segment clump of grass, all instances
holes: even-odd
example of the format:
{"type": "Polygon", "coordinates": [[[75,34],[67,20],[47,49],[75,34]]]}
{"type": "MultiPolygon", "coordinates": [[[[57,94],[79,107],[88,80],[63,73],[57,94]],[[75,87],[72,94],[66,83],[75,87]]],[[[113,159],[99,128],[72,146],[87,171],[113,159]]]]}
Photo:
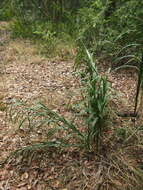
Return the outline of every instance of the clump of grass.
{"type": "MultiPolygon", "coordinates": [[[[109,105],[108,107],[110,93],[109,88],[110,90],[110,85],[108,81],[107,76],[103,75],[105,76],[100,75],[97,69],[97,67],[91,55],[87,49],[86,50],[86,51],[88,58],[89,61],[87,61],[86,70],[85,72],[86,76],[85,78],[86,82],[85,86],[86,90],[86,107],[85,105],[86,109],[85,110],[87,114],[86,122],[88,127],[88,132],[87,141],[89,148],[91,145],[92,147],[95,142],[97,150],[99,150],[102,141],[102,137],[105,125],[105,122],[107,122],[107,121],[108,111],[109,105]]],[[[106,127],[107,125],[107,123],[106,123],[106,127]]]]}

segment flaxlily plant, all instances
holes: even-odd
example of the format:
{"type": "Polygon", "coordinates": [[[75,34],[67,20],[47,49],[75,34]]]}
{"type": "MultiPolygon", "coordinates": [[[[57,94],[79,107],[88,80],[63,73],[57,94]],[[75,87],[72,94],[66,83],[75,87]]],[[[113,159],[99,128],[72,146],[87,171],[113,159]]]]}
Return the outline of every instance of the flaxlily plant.
{"type": "Polygon", "coordinates": [[[84,80],[82,77],[83,84],[84,100],[84,111],[86,116],[82,118],[85,124],[84,129],[73,121],[68,121],[65,117],[60,115],[54,111],[50,109],[45,105],[41,103],[39,103],[34,106],[30,107],[23,103],[15,103],[11,108],[9,112],[10,118],[14,121],[19,123],[19,128],[26,126],[31,130],[37,130],[37,132],[40,127],[44,127],[46,129],[46,133],[47,141],[43,142],[26,147],[22,148],[18,151],[16,153],[23,151],[28,151],[34,149],[40,149],[48,147],[71,147],[69,146],[79,147],[89,151],[95,152],[99,152],[100,148],[102,144],[102,138],[107,119],[108,112],[107,111],[110,93],[110,86],[108,81],[107,76],[102,76],[98,71],[96,63],[93,60],[93,58],[85,46],[86,57],[87,55],[87,61],[84,66],[83,73],[84,71],[84,80]]]}

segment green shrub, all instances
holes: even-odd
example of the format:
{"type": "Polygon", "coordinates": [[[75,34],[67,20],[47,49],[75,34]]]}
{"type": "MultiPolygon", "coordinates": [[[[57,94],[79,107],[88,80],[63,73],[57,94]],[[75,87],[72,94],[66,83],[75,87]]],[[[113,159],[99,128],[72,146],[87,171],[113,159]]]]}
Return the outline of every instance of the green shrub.
{"type": "MultiPolygon", "coordinates": [[[[91,5],[88,7],[80,9],[79,13],[80,17],[80,22],[79,20],[80,26],[79,37],[96,57],[98,56],[98,59],[104,59],[114,60],[115,57],[118,56],[118,52],[124,47],[129,44],[142,44],[143,37],[142,32],[143,27],[142,23],[143,13],[142,7],[143,3],[142,1],[140,5],[136,0],[124,1],[117,2],[113,0],[105,2],[101,1],[92,1],[91,5]],[[113,1],[115,4],[115,8],[110,7],[113,1]],[[111,9],[112,8],[112,11],[108,11],[111,9]],[[109,13],[107,17],[107,12],[109,13]]],[[[137,47],[133,46],[135,47],[128,49],[128,54],[137,52],[137,47]]],[[[126,52],[122,52],[122,56],[127,54],[126,52]]]]}
{"type": "Polygon", "coordinates": [[[9,4],[6,0],[2,0],[1,4],[0,5],[0,20],[6,21],[11,19],[14,15],[14,13],[10,3],[9,4]]]}
{"type": "Polygon", "coordinates": [[[22,20],[17,19],[15,20],[14,20],[10,23],[9,27],[10,25],[10,29],[12,33],[12,37],[15,38],[19,37],[22,38],[20,37],[24,38],[28,38],[33,37],[33,26],[31,25],[26,24],[21,21],[22,20]]]}

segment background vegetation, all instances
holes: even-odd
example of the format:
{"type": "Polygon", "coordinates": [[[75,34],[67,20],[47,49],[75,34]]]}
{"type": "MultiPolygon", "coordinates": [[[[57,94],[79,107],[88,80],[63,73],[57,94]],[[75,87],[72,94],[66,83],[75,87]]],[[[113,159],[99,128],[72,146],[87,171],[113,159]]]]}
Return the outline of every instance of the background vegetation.
{"type": "MultiPolygon", "coordinates": [[[[82,40],[88,49],[99,59],[114,59],[118,56],[125,55],[128,53],[135,54],[139,54],[139,46],[136,45],[142,44],[143,37],[142,36],[142,30],[143,26],[142,22],[143,16],[143,9],[142,11],[143,2],[138,3],[136,0],[129,0],[125,1],[121,0],[76,0],[72,1],[62,0],[56,0],[52,1],[48,0],[40,0],[42,1],[35,0],[31,1],[23,0],[24,1],[16,0],[3,0],[0,6],[0,18],[3,19],[11,20],[11,27],[14,37],[29,37],[37,40],[37,39],[41,40],[43,52],[47,53],[48,51],[53,52],[56,48],[60,44],[69,42],[79,47],[82,40]],[[120,50],[127,45],[131,44],[135,44],[132,46],[126,50],[126,49],[120,54],[120,50]]],[[[78,59],[81,55],[81,50],[78,49],[78,59]]],[[[66,54],[70,54],[70,52],[63,52],[66,54]]],[[[128,59],[124,60],[128,62],[128,59]]]]}

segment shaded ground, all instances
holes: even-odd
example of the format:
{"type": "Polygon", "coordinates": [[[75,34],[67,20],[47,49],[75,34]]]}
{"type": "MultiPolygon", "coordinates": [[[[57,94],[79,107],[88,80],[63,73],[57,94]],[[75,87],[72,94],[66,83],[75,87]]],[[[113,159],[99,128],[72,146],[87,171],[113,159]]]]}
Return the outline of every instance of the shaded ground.
{"type": "MultiPolygon", "coordinates": [[[[73,71],[73,62],[49,62],[48,59],[41,57],[34,46],[27,40],[14,40],[10,39],[10,34],[5,29],[5,23],[1,23],[0,30],[0,111],[0,161],[2,162],[9,154],[12,151],[31,142],[41,138],[41,136],[31,137],[23,130],[18,130],[17,126],[9,122],[8,121],[5,112],[6,106],[18,100],[22,100],[33,103],[33,102],[42,101],[51,108],[66,116],[71,113],[69,107],[80,98],[78,89],[78,80],[73,71]]],[[[109,183],[107,179],[104,184],[101,179],[103,168],[105,163],[101,166],[98,165],[98,157],[93,157],[85,154],[74,149],[67,150],[63,152],[52,149],[43,154],[37,154],[32,162],[29,157],[28,164],[26,159],[20,164],[20,160],[16,160],[6,164],[5,167],[0,169],[0,190],[28,190],[26,189],[34,190],[66,190],[85,189],[90,190],[99,189],[101,184],[103,187],[109,183]]],[[[135,88],[137,77],[131,70],[130,72],[123,72],[110,74],[109,78],[114,89],[118,90],[114,99],[114,103],[118,110],[125,111],[133,111],[133,96],[135,93],[135,88]]],[[[112,181],[113,185],[119,187],[116,189],[122,189],[123,185],[117,178],[116,180],[112,181]]],[[[115,123],[116,126],[122,123],[119,118],[119,122],[115,123]]],[[[130,164],[135,160],[129,160],[130,164]]],[[[127,119],[128,120],[123,126],[131,120],[127,119]]]]}

